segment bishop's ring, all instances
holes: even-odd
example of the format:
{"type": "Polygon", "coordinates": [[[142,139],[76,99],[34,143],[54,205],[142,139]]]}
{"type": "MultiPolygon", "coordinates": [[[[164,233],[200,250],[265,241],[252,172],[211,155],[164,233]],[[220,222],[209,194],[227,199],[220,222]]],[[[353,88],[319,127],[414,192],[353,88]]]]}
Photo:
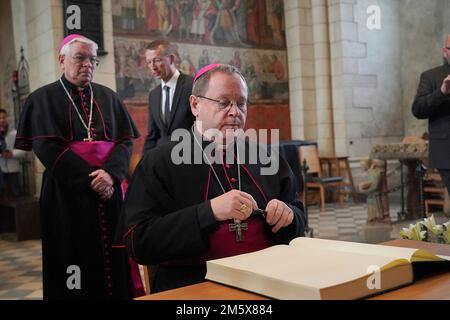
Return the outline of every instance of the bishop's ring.
{"type": "Polygon", "coordinates": [[[248,212],[249,207],[247,205],[243,204],[240,206],[240,210],[239,210],[242,214],[246,214],[246,212],[248,212]]]}

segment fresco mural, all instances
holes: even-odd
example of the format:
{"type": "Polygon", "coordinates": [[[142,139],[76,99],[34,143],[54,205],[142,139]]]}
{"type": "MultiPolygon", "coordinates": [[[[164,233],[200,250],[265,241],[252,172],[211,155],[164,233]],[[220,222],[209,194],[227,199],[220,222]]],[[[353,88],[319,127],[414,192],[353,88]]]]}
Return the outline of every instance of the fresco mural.
{"type": "MultiPolygon", "coordinates": [[[[289,92],[287,68],[286,67],[286,52],[274,50],[247,50],[223,47],[204,47],[200,49],[198,45],[191,45],[176,43],[178,53],[176,61],[179,70],[186,74],[194,75],[202,67],[210,63],[218,62],[231,64],[239,68],[248,82],[251,102],[272,100],[281,101],[287,101],[289,92]]],[[[145,61],[145,48],[148,42],[139,39],[121,38],[116,37],[114,42],[115,48],[115,61],[117,80],[117,89],[122,98],[127,99],[142,100],[147,99],[149,90],[160,84],[159,80],[151,77],[145,61]]]]}
{"type": "Polygon", "coordinates": [[[277,102],[288,100],[289,95],[284,24],[284,9],[282,0],[146,0],[112,0],[116,73],[117,77],[117,89],[122,98],[129,100],[146,100],[151,89],[160,83],[151,77],[146,65],[144,56],[146,44],[157,38],[165,38],[176,45],[178,52],[176,65],[184,73],[194,75],[198,69],[210,63],[229,63],[241,69],[249,84],[251,101],[277,102]]]}
{"type": "Polygon", "coordinates": [[[140,35],[148,37],[164,37],[173,42],[183,42],[225,46],[279,49],[285,49],[284,11],[283,0],[112,0],[112,8],[114,32],[118,35],[140,35]]]}

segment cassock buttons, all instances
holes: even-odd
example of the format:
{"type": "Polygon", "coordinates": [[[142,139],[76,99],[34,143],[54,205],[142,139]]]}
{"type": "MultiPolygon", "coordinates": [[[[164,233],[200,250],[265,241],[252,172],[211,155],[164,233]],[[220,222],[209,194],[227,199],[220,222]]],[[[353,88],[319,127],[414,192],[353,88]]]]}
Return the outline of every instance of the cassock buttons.
{"type": "Polygon", "coordinates": [[[230,164],[226,164],[226,169],[230,169],[231,167],[231,165],[230,164]]]}

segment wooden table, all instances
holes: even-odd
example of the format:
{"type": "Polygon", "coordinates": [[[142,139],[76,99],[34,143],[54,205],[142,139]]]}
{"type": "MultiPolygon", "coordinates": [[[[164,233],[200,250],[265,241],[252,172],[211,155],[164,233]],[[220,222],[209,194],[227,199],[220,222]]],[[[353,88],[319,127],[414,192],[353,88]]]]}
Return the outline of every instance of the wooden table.
{"type": "MultiPolygon", "coordinates": [[[[429,150],[429,146],[428,142],[423,140],[417,141],[405,139],[403,143],[395,143],[381,144],[373,146],[371,152],[370,157],[371,159],[390,160],[398,160],[403,165],[407,167],[406,188],[407,188],[406,201],[406,212],[401,212],[402,215],[406,213],[406,218],[411,219],[418,219],[424,216],[420,202],[420,187],[419,178],[416,170],[420,162],[424,161],[428,158],[429,150]]],[[[388,201],[387,195],[383,195],[382,201],[388,201]]],[[[404,208],[404,201],[402,198],[402,211],[404,208]]]]}
{"type": "MultiPolygon", "coordinates": [[[[268,298],[252,293],[208,281],[194,285],[158,293],[145,296],[136,300],[267,300],[268,298]]],[[[405,287],[370,298],[372,300],[426,300],[430,299],[437,300],[450,300],[450,272],[444,274],[433,276],[405,287]]],[[[422,249],[438,254],[443,255],[450,256],[450,245],[446,245],[405,240],[395,240],[383,243],[384,245],[422,249]]]]}

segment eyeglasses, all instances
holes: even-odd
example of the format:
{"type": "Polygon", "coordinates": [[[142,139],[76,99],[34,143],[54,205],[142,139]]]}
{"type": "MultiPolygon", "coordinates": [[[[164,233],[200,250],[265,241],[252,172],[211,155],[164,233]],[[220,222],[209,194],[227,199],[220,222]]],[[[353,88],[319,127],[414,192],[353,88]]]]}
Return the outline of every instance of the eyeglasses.
{"type": "Polygon", "coordinates": [[[227,99],[219,100],[214,99],[210,98],[200,95],[198,95],[197,98],[200,98],[208,100],[216,103],[217,108],[221,111],[225,110],[229,110],[233,104],[238,108],[238,110],[244,113],[247,111],[247,102],[238,102],[227,99]]]}
{"type": "Polygon", "coordinates": [[[76,56],[72,56],[72,60],[73,58],[77,64],[81,64],[88,59],[90,63],[94,66],[98,66],[100,61],[99,60],[97,57],[93,56],[75,55],[76,56]]]}

